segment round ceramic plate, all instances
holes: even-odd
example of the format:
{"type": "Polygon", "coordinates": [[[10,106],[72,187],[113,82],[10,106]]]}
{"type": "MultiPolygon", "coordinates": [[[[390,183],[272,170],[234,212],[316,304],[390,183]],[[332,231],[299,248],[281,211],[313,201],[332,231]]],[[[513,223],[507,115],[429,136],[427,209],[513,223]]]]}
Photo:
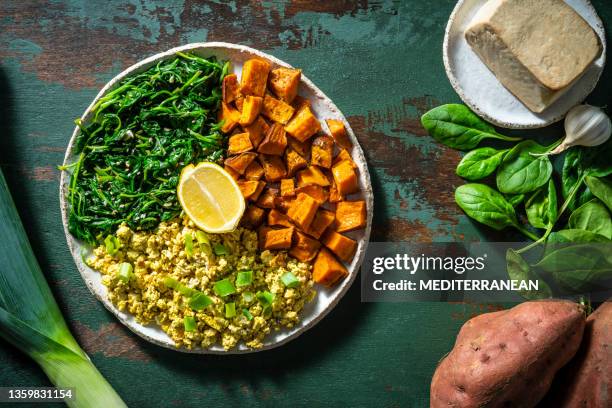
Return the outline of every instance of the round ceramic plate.
{"type": "Polygon", "coordinates": [[[567,4],[574,8],[593,28],[600,38],[603,46],[602,54],[577,82],[562,96],[542,113],[533,113],[526,107],[498,81],[494,75],[473,51],[465,39],[464,31],[475,14],[487,0],[460,0],[452,13],[447,26],[443,47],[443,56],[446,71],[452,85],[463,101],[475,112],[490,122],[502,127],[526,129],[543,127],[562,119],[570,108],[580,103],[592,92],[602,73],[606,56],[606,43],[603,25],[594,8],[588,0],[566,0],[567,4]]]}
{"type": "MultiPolygon", "coordinates": [[[[351,155],[358,166],[360,181],[360,193],[349,198],[366,200],[367,208],[367,225],[365,229],[347,234],[359,242],[357,252],[352,262],[347,267],[350,275],[332,288],[326,288],[316,284],[317,295],[314,300],[306,305],[302,311],[300,323],[293,328],[271,333],[265,340],[263,348],[255,350],[249,349],[242,344],[228,352],[219,346],[208,349],[197,348],[189,350],[183,348],[177,349],[173,341],[158,327],[154,325],[144,326],[137,322],[132,315],[119,311],[107,298],[107,290],[101,281],[101,274],[84,264],[83,259],[92,248],[77,240],[68,232],[67,225],[69,206],[66,197],[70,175],[62,171],[60,186],[60,200],[62,216],[67,242],[77,267],[89,289],[124,325],[143,338],[158,345],[180,351],[207,354],[234,354],[265,350],[279,346],[295,338],[313,326],[332,310],[348,290],[355,279],[364,256],[370,233],[373,210],[373,196],[370,179],[364,155],[352,130],[345,117],[329,98],[303,74],[299,94],[311,101],[313,111],[319,119],[337,119],[343,122],[354,145],[351,155]]],[[[130,67],[115,77],[102,89],[82,116],[85,125],[91,118],[90,110],[99,99],[114,88],[125,77],[144,71],[161,60],[172,58],[177,51],[194,53],[203,57],[216,56],[219,60],[231,60],[233,72],[239,75],[244,61],[256,57],[267,59],[275,66],[290,67],[290,65],[270,55],[248,47],[229,43],[212,42],[208,43],[195,43],[175,48],[148,58],[130,67]]],[[[64,164],[72,163],[76,158],[74,147],[75,139],[79,131],[78,127],[74,130],[65,155],[64,164]]]]}

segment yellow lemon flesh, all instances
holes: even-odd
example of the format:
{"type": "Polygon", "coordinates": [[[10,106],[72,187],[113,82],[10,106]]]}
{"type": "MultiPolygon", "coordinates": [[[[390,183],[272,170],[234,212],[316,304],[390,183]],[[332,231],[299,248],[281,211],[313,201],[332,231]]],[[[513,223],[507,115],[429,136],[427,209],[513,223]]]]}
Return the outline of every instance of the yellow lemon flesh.
{"type": "Polygon", "coordinates": [[[183,209],[192,221],[201,229],[210,233],[222,233],[234,230],[238,224],[245,210],[245,201],[237,184],[230,174],[217,164],[208,162],[201,162],[197,166],[189,165],[182,170],[177,192],[179,201],[183,209]]]}

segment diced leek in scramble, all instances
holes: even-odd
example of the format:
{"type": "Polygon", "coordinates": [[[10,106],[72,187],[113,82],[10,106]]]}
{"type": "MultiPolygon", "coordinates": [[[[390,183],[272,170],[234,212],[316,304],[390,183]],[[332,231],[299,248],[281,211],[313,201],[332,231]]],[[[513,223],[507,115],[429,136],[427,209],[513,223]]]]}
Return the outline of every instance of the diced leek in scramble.
{"type": "Polygon", "coordinates": [[[206,234],[196,228],[189,218],[185,217],[168,222],[163,222],[153,231],[134,231],[124,224],[120,226],[115,235],[119,249],[109,252],[106,244],[99,245],[87,260],[88,265],[103,273],[103,282],[108,288],[108,299],[120,310],[133,314],[139,323],[158,325],[175,343],[177,347],[198,347],[209,348],[217,344],[226,349],[231,349],[242,343],[251,348],[263,347],[266,335],[277,330],[294,327],[299,322],[299,313],[307,302],[313,299],[315,293],[311,276],[311,265],[289,257],[286,252],[259,251],[256,232],[242,228],[226,234],[206,234]]]}

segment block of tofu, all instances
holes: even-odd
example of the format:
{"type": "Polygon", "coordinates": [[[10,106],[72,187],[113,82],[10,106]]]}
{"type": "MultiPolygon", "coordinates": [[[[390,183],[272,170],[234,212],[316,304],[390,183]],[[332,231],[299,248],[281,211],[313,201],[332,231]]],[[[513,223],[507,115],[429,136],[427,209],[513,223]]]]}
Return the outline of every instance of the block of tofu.
{"type": "Polygon", "coordinates": [[[475,52],[504,86],[532,111],[538,113],[542,112],[572,86],[598,57],[603,49],[599,37],[584,19],[562,0],[489,0],[476,14],[465,31],[465,38],[475,52]]]}

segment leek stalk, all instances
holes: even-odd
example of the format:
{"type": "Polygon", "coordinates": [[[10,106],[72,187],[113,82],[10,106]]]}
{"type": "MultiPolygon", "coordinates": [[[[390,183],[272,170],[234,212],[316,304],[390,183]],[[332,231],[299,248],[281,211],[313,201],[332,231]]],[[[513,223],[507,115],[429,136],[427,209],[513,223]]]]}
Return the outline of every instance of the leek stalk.
{"type": "Polygon", "coordinates": [[[71,334],[65,322],[32,250],[4,177],[0,169],[0,260],[0,336],[35,360],[56,387],[74,389],[73,399],[65,401],[70,407],[126,407],[123,402],[110,385],[101,375],[71,334]]]}

